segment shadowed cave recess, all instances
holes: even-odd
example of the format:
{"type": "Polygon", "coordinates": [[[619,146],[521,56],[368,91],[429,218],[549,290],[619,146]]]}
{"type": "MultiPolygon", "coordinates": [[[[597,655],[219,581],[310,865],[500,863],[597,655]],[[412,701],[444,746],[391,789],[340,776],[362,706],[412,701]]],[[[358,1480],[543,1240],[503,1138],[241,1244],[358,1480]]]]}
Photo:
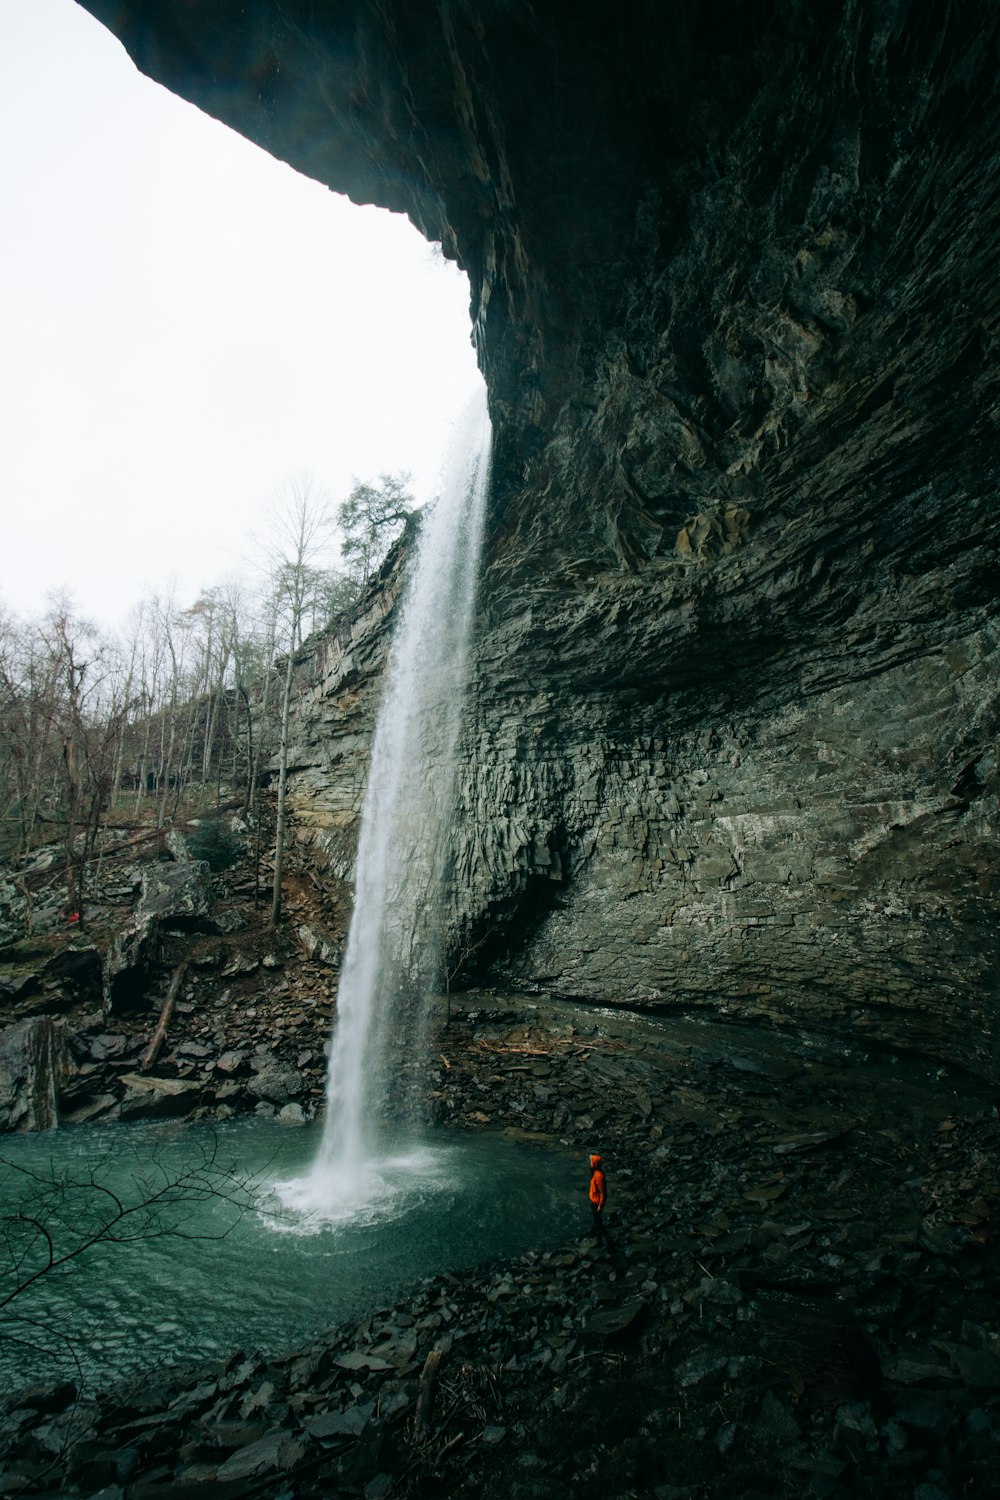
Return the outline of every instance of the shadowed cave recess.
{"type": "MultiPolygon", "coordinates": [[[[458,978],[606,1006],[746,1022],[923,1055],[1000,1078],[997,984],[998,509],[997,234],[1000,146],[996,9],[992,4],[689,0],[616,6],[417,0],[213,0],[84,0],[151,76],[333,190],[407,214],[471,279],[473,328],[497,439],[465,732],[448,942],[458,978]]],[[[288,799],[300,842],[342,877],[349,875],[398,569],[346,638],[322,638],[301,661],[288,799]]]]}

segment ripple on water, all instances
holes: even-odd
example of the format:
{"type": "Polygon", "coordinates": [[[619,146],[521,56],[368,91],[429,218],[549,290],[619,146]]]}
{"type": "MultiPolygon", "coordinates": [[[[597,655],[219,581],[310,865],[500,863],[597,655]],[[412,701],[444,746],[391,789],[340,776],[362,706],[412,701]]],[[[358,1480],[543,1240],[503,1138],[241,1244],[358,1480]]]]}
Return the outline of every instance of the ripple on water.
{"type": "Polygon", "coordinates": [[[556,1243],[584,1229],[585,1209],[580,1163],[563,1155],[497,1138],[433,1137],[417,1146],[387,1151],[359,1173],[313,1167],[320,1135],[314,1128],[291,1132],[270,1122],[252,1120],[209,1129],[117,1126],[10,1139],[5,1145],[7,1172],[0,1163],[0,1210],[27,1180],[23,1169],[85,1176],[94,1166],[129,1191],[139,1162],[150,1160],[174,1173],[211,1144],[218,1160],[257,1176],[254,1208],[236,1219],[218,1196],[185,1206],[177,1234],[138,1239],[129,1245],[96,1245],[59,1275],[44,1275],[28,1297],[0,1311],[0,1390],[76,1372],[76,1358],[95,1382],[148,1368],[160,1362],[213,1356],[240,1346],[276,1352],[342,1321],[375,1310],[424,1277],[556,1243]],[[37,1358],[16,1343],[18,1312],[52,1332],[51,1349],[37,1358]]]}

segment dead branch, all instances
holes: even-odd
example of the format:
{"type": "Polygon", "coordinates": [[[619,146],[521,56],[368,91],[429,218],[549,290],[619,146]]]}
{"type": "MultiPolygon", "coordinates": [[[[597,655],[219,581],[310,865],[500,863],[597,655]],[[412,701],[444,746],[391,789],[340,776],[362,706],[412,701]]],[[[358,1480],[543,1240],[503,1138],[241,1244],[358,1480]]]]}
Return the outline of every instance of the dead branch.
{"type": "Polygon", "coordinates": [[[186,960],[174,972],[163,1007],[161,1011],[157,1026],[150,1043],[140,1062],[140,1072],[144,1072],[152,1065],[159,1053],[165,1040],[168,1026],[179,990],[187,971],[188,966],[186,960]]]}
{"type": "Polygon", "coordinates": [[[423,1441],[428,1435],[439,1370],[443,1357],[443,1351],[436,1349],[430,1351],[426,1357],[420,1378],[414,1420],[414,1436],[417,1441],[423,1441]]]}

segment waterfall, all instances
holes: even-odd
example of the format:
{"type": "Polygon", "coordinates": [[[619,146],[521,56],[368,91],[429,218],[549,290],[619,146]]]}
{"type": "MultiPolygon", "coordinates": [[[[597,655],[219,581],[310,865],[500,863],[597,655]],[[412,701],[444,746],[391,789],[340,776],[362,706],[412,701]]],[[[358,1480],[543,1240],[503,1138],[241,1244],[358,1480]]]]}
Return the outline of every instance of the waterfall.
{"type": "Polygon", "coordinates": [[[406,1115],[419,1084],[414,1067],[424,1060],[427,1001],[438,976],[443,907],[456,793],[456,765],[487,483],[491,434],[484,391],[459,424],[443,473],[439,499],[423,518],[414,565],[390,648],[387,683],[373,742],[357,852],[353,914],[341,971],[327,1087],[326,1124],[313,1178],[335,1177],[340,1200],[365,1193],[385,1117],[406,1115]]]}

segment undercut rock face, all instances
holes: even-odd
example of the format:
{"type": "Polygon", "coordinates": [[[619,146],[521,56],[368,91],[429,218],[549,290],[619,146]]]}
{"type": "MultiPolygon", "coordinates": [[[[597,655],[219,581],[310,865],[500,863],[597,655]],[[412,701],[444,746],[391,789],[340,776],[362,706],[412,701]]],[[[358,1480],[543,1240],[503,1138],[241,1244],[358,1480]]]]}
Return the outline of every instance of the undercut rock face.
{"type": "MultiPolygon", "coordinates": [[[[918,1050],[1000,1077],[998,1018],[998,280],[998,16],[994,5],[715,3],[607,7],[498,3],[86,0],[151,75],[335,190],[406,213],[469,272],[474,330],[497,432],[493,495],[457,832],[452,949],[467,971],[603,1004],[708,1011],[918,1050]]],[[[396,578],[347,640],[321,642],[303,668],[291,797],[301,828],[342,872],[347,872],[384,647],[385,612],[396,578]]]]}

